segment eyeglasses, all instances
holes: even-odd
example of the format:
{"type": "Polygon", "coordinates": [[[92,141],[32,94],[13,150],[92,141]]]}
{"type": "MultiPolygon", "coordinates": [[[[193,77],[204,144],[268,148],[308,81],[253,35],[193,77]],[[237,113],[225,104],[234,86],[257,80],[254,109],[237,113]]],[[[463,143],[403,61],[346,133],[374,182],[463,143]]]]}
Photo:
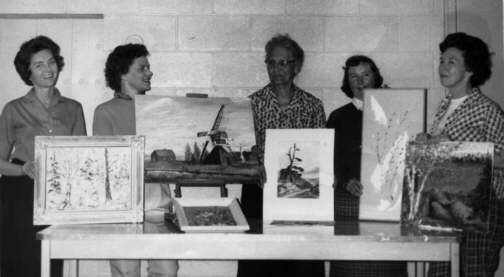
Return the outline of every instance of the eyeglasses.
{"type": "Polygon", "coordinates": [[[276,66],[284,68],[285,67],[290,64],[293,64],[297,61],[293,60],[287,60],[281,59],[276,61],[271,59],[267,59],[266,61],[265,59],[265,63],[268,67],[272,67],[276,66]]]}

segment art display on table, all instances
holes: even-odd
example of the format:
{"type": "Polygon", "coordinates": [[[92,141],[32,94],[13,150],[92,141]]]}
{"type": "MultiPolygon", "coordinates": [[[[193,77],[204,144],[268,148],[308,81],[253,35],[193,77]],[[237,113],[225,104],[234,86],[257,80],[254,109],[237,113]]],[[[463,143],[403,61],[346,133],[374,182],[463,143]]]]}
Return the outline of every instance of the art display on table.
{"type": "Polygon", "coordinates": [[[181,231],[188,232],[243,232],[249,230],[249,226],[242,211],[241,210],[237,200],[234,198],[219,198],[207,199],[189,198],[187,199],[178,199],[174,200],[174,209],[178,226],[180,227],[181,231]]]}
{"type": "Polygon", "coordinates": [[[285,220],[314,221],[333,221],[333,166],[334,130],[330,129],[266,129],[265,158],[264,164],[267,176],[267,181],[264,186],[263,209],[263,217],[264,221],[285,220]]]}
{"type": "Polygon", "coordinates": [[[360,199],[359,219],[371,220],[400,221],[401,200],[405,163],[406,146],[409,140],[414,139],[417,134],[425,131],[425,105],[426,93],[424,89],[370,89],[364,91],[362,148],[361,167],[361,182],[363,186],[363,193],[360,199]]]}
{"type": "Polygon", "coordinates": [[[144,138],[140,136],[36,136],[35,141],[35,161],[37,169],[37,176],[35,180],[34,199],[34,225],[42,225],[84,223],[143,222],[143,192],[144,138]]]}
{"type": "Polygon", "coordinates": [[[242,161],[244,151],[250,151],[255,142],[254,126],[250,101],[248,98],[210,98],[176,97],[149,95],[137,95],[135,101],[137,134],[146,136],[145,154],[149,157],[154,150],[163,149],[172,150],[179,161],[192,161],[196,163],[203,160],[210,155],[215,147],[229,154],[236,160],[242,161]]]}
{"type": "Polygon", "coordinates": [[[492,185],[493,143],[461,142],[454,142],[426,143],[411,143],[408,148],[407,154],[403,193],[403,202],[401,220],[406,223],[416,224],[423,229],[430,229],[451,231],[460,230],[486,231],[488,227],[490,194],[492,185]]]}

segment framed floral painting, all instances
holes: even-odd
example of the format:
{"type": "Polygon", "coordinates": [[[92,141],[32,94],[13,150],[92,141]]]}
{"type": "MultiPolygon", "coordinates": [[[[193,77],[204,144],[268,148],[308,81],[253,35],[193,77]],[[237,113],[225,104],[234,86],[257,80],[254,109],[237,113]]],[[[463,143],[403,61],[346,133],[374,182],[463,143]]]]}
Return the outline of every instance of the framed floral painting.
{"type": "Polygon", "coordinates": [[[285,220],[308,221],[333,221],[333,183],[334,179],[333,172],[334,130],[330,129],[267,129],[266,133],[265,156],[264,164],[266,169],[267,181],[264,186],[263,217],[265,221],[285,220]]]}
{"type": "Polygon", "coordinates": [[[37,136],[35,140],[35,161],[37,169],[37,175],[35,179],[34,200],[34,225],[45,225],[83,223],[142,222],[143,218],[143,191],[144,137],[138,136],[96,136],[92,137],[78,136],[37,136]]]}
{"type": "Polygon", "coordinates": [[[370,89],[364,91],[363,120],[361,167],[361,181],[363,188],[363,192],[360,198],[359,219],[370,220],[399,221],[400,217],[402,189],[405,164],[406,147],[408,142],[418,134],[425,131],[425,125],[426,93],[425,89],[370,89]]]}

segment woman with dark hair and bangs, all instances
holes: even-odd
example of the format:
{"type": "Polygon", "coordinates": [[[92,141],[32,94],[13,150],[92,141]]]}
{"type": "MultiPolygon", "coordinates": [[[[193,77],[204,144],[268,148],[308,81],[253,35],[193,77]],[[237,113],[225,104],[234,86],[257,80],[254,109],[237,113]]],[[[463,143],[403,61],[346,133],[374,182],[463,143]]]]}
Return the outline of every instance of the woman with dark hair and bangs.
{"type": "MultiPolygon", "coordinates": [[[[359,218],[359,205],[362,192],[362,185],[360,181],[361,157],[363,92],[365,89],[387,87],[383,83],[383,78],[373,59],[363,55],[355,55],[347,59],[343,68],[344,74],[341,89],[351,100],[352,102],[335,110],[330,114],[326,127],[335,129],[334,154],[334,172],[336,182],[334,192],[334,214],[335,220],[348,220],[357,222],[359,218]]],[[[372,277],[407,276],[407,266],[405,262],[365,261],[331,261],[330,276],[338,277],[363,276],[372,277]]]]}
{"type": "MultiPolygon", "coordinates": [[[[62,96],[55,86],[64,63],[59,46],[49,38],[44,36],[38,36],[23,43],[20,48],[14,60],[16,70],[25,84],[31,87],[27,94],[6,104],[0,117],[0,172],[2,176],[0,180],[0,222],[2,247],[0,268],[2,277],[18,276],[31,277],[40,276],[40,241],[35,239],[36,233],[48,226],[33,226],[33,188],[36,171],[34,163],[34,136],[82,135],[86,135],[85,123],[82,106],[79,102],[62,96]]],[[[61,264],[59,260],[55,266],[51,266],[52,276],[61,275],[61,264]]]]}
{"type": "MultiPolygon", "coordinates": [[[[489,232],[483,232],[463,231],[460,245],[460,271],[462,276],[494,276],[499,264],[499,254],[504,242],[504,201],[502,201],[504,186],[504,177],[502,165],[502,152],[504,148],[504,112],[500,106],[481,92],[480,87],[491,77],[491,54],[486,43],[479,38],[461,32],[449,34],[440,44],[439,48],[441,53],[438,71],[441,84],[448,92],[439,105],[435,118],[429,133],[417,136],[417,140],[440,140],[482,142],[493,142],[495,158],[489,207],[489,232]]],[[[429,268],[429,276],[450,276],[450,267],[448,263],[438,262],[432,262],[429,268]]]]}

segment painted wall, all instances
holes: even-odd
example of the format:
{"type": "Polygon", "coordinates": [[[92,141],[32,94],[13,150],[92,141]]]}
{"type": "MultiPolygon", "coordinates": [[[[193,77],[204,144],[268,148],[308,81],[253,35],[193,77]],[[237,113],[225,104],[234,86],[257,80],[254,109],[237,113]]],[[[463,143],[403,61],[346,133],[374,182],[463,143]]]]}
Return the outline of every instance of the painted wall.
{"type": "MultiPolygon", "coordinates": [[[[19,78],[12,63],[15,54],[22,42],[38,34],[48,35],[60,44],[66,64],[59,81],[58,86],[64,95],[77,99],[83,104],[88,127],[91,131],[92,115],[95,106],[110,98],[112,93],[105,85],[103,74],[104,62],[108,54],[116,45],[128,42],[143,42],[151,52],[150,60],[154,74],[152,94],[183,95],[189,92],[207,93],[211,96],[246,96],[266,84],[268,80],[264,64],[264,45],[275,33],[289,33],[306,51],[305,65],[297,80],[297,85],[323,99],[327,115],[334,109],[350,101],[339,90],[343,75],[342,66],[346,58],[353,54],[362,53],[370,55],[377,63],[389,87],[423,87],[429,90],[429,115],[433,114],[434,109],[442,94],[437,75],[438,50],[437,45],[444,35],[445,1],[431,0],[147,0],[1,0],[0,13],[62,13],[67,14],[99,13],[104,15],[104,19],[27,19],[17,15],[15,19],[0,18],[0,89],[0,107],[10,100],[23,95],[28,89],[19,78]]],[[[233,275],[235,264],[216,266],[198,263],[197,267],[190,264],[184,268],[198,267],[197,273],[188,271],[180,276],[201,276],[203,271],[208,276],[233,275]]],[[[108,276],[107,263],[82,262],[81,269],[82,276],[108,276]]]]}

